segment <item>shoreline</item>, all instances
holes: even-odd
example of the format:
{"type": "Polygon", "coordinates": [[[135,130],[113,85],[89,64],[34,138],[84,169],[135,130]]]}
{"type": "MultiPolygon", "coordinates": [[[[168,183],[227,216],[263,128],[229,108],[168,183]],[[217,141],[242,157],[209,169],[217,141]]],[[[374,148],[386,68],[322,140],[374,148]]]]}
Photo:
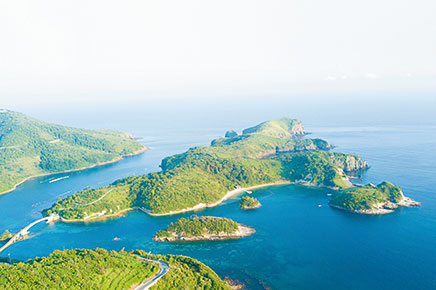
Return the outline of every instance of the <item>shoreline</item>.
{"type": "Polygon", "coordinates": [[[141,211],[149,215],[154,217],[165,216],[170,216],[188,212],[195,211],[207,208],[211,208],[215,207],[219,205],[226,200],[232,197],[250,190],[273,186],[284,185],[298,185],[307,187],[320,188],[326,188],[336,190],[335,188],[330,187],[322,185],[318,185],[311,183],[298,181],[294,182],[284,180],[275,182],[272,183],[262,184],[244,188],[235,189],[226,193],[224,197],[217,201],[213,203],[209,204],[201,203],[189,208],[173,211],[165,213],[152,213],[152,211],[146,208],[142,207],[136,207],[124,209],[117,213],[112,214],[108,215],[104,215],[93,217],[88,219],[68,220],[61,217],[61,221],[67,223],[79,223],[96,222],[108,219],[111,219],[123,216],[123,214],[132,211],[141,211]]]}
{"type": "Polygon", "coordinates": [[[234,196],[249,190],[272,186],[282,185],[293,184],[292,182],[288,181],[279,181],[276,182],[264,184],[252,186],[251,187],[235,189],[226,193],[224,197],[217,201],[213,203],[209,204],[201,203],[196,205],[192,207],[174,211],[172,211],[165,213],[152,213],[150,209],[142,210],[151,216],[166,216],[179,214],[202,209],[215,207],[219,205],[226,200],[234,196]]]}
{"type": "Polygon", "coordinates": [[[77,168],[79,169],[73,169],[62,171],[50,173],[45,173],[31,176],[27,177],[23,180],[16,184],[11,189],[1,192],[0,191],[0,195],[6,194],[11,192],[17,189],[17,187],[26,182],[34,178],[53,175],[65,173],[74,172],[89,169],[96,167],[105,165],[115,163],[127,157],[138,155],[150,149],[148,149],[148,148],[144,146],[144,147],[132,153],[122,155],[112,160],[107,161],[98,163],[87,167],[77,168]]]}

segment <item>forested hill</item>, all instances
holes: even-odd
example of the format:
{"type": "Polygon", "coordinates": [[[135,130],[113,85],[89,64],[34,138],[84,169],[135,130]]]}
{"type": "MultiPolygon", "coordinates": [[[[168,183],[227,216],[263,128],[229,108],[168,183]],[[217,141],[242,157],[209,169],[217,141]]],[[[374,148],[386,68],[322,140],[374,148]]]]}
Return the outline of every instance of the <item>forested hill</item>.
{"type": "Polygon", "coordinates": [[[136,153],[144,148],[129,134],[120,132],[105,130],[87,130],[68,127],[45,122],[32,118],[20,113],[7,110],[0,110],[0,193],[13,189],[15,185],[29,177],[33,176],[83,168],[110,161],[125,155],[136,153]]]}
{"type": "Polygon", "coordinates": [[[192,148],[184,153],[171,156],[163,160],[161,164],[162,171],[139,176],[130,177],[119,180],[109,186],[79,192],[56,203],[51,208],[44,211],[45,216],[55,213],[68,220],[86,220],[119,213],[124,210],[139,207],[145,208],[157,214],[166,214],[204,204],[216,203],[237,186],[248,187],[256,185],[287,181],[295,181],[338,188],[346,188],[350,186],[345,172],[367,168],[368,164],[356,155],[330,152],[328,142],[318,139],[303,138],[304,132],[300,121],[285,118],[266,122],[244,131],[243,135],[238,135],[234,132],[227,137],[213,140],[211,146],[201,146],[192,148]]]}

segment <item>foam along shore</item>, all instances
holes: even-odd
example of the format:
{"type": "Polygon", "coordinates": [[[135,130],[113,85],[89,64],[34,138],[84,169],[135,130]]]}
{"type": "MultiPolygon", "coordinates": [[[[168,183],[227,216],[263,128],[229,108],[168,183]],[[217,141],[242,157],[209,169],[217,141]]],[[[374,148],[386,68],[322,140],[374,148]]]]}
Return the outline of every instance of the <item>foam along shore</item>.
{"type": "Polygon", "coordinates": [[[237,239],[252,235],[256,232],[253,228],[243,225],[239,225],[238,230],[232,233],[207,234],[201,235],[202,236],[187,237],[179,236],[175,235],[171,237],[164,237],[160,238],[154,237],[153,239],[154,241],[169,242],[179,242],[177,241],[183,242],[206,241],[222,240],[237,239]]]}
{"type": "Polygon", "coordinates": [[[421,203],[412,199],[408,197],[404,197],[402,200],[397,203],[387,202],[380,203],[374,204],[372,209],[368,209],[364,210],[365,209],[355,210],[351,210],[344,207],[338,206],[339,205],[330,204],[331,207],[350,212],[359,214],[374,215],[380,215],[392,213],[398,208],[400,207],[404,207],[415,208],[421,206],[421,203]]]}
{"type": "Polygon", "coordinates": [[[174,215],[194,211],[200,210],[206,208],[211,208],[215,207],[219,205],[226,200],[234,196],[244,193],[249,190],[273,186],[289,184],[293,184],[292,182],[286,181],[279,181],[277,182],[258,185],[245,188],[237,188],[233,190],[226,193],[225,196],[216,202],[212,203],[201,203],[196,205],[192,207],[174,211],[171,211],[167,213],[152,213],[149,209],[139,208],[143,211],[152,216],[163,216],[174,215]]]}
{"type": "Polygon", "coordinates": [[[31,176],[24,179],[18,183],[14,185],[11,189],[1,192],[0,191],[0,195],[4,194],[9,193],[17,189],[18,186],[22,184],[31,179],[39,177],[54,175],[71,172],[75,172],[92,168],[109,164],[115,163],[127,157],[132,156],[138,155],[148,150],[147,146],[142,148],[132,153],[123,155],[116,158],[112,160],[104,162],[101,162],[87,167],[83,167],[81,168],[68,170],[57,172],[51,173],[47,173],[31,176]]]}

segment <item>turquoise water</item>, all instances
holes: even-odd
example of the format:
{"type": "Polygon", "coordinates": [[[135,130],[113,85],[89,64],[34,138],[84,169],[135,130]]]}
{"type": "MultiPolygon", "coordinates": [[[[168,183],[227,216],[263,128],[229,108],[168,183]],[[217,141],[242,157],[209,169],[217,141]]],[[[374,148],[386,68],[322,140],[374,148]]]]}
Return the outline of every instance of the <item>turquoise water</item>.
{"type": "MultiPolygon", "coordinates": [[[[122,218],[87,224],[40,224],[32,228],[33,238],[13,245],[0,255],[26,259],[50,254],[55,249],[80,248],[133,249],[139,248],[156,253],[170,253],[191,256],[209,265],[222,277],[228,276],[244,283],[251,289],[263,289],[267,287],[274,289],[436,289],[436,180],[433,175],[436,170],[436,122],[412,123],[408,120],[387,118],[351,119],[350,114],[328,118],[306,112],[300,117],[314,136],[327,139],[342,152],[357,153],[364,157],[372,166],[358,182],[364,183],[388,180],[402,186],[405,194],[423,203],[419,209],[401,209],[392,214],[383,216],[360,216],[328,208],[329,190],[287,185],[256,190],[253,194],[264,205],[256,211],[243,211],[238,208],[238,198],[231,199],[216,208],[199,211],[197,215],[225,216],[255,228],[256,234],[240,240],[186,244],[174,244],[155,242],[151,240],[155,232],[181,216],[189,216],[193,213],[168,217],[151,217],[141,212],[133,212],[122,218]],[[120,241],[113,241],[113,237],[120,237],[120,241]]],[[[87,186],[96,187],[108,184],[117,178],[159,170],[157,166],[163,157],[181,152],[192,146],[205,145],[228,129],[241,129],[265,119],[296,115],[288,108],[259,110],[257,114],[235,114],[236,110],[223,110],[217,113],[214,107],[195,116],[195,110],[186,105],[185,116],[158,113],[146,108],[132,110],[128,113],[108,119],[106,115],[83,115],[80,119],[71,114],[51,116],[52,120],[70,125],[86,127],[108,127],[127,131],[144,138],[140,141],[151,149],[146,153],[126,159],[118,163],[68,174],[69,178],[53,183],[46,182],[52,177],[37,178],[25,183],[12,193],[0,196],[0,230],[8,229],[16,231],[41,216],[40,211],[49,206],[60,197],[66,196],[87,186]]],[[[42,118],[50,118],[40,112],[42,118]]]]}

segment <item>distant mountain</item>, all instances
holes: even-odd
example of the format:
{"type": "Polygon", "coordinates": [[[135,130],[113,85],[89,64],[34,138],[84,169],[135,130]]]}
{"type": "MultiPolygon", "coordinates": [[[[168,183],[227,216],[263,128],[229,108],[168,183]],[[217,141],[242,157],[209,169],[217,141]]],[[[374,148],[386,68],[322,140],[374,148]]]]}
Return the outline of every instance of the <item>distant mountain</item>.
{"type": "Polygon", "coordinates": [[[45,122],[32,118],[20,113],[7,110],[0,110],[0,194],[14,189],[14,186],[33,176],[48,174],[90,167],[101,163],[113,161],[123,156],[138,153],[146,149],[134,140],[133,136],[125,133],[107,130],[87,130],[68,127],[45,122]]]}

